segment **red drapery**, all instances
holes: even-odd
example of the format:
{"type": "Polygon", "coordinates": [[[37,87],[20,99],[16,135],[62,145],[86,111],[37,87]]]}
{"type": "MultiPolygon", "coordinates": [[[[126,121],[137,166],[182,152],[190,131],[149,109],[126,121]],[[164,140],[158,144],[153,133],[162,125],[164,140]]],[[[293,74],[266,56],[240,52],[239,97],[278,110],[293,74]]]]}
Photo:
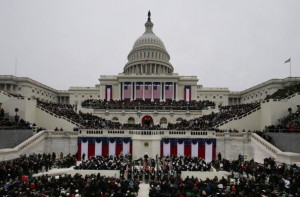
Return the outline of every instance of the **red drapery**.
{"type": "Polygon", "coordinates": [[[79,161],[81,161],[81,144],[78,145],[77,159],[79,161]]]}
{"type": "Polygon", "coordinates": [[[191,144],[189,145],[184,145],[184,155],[187,156],[191,156],[191,144]]]}
{"type": "Polygon", "coordinates": [[[199,146],[198,153],[198,158],[206,159],[205,158],[205,146],[199,146]]]}
{"type": "Polygon", "coordinates": [[[102,155],[103,157],[107,157],[108,155],[108,148],[109,148],[108,144],[106,144],[102,143],[102,155]]]}
{"type": "Polygon", "coordinates": [[[95,156],[95,144],[88,144],[88,159],[90,159],[90,157],[95,156]]]}
{"type": "Polygon", "coordinates": [[[123,144],[116,144],[116,154],[117,156],[120,155],[120,154],[123,150],[123,144]]]}

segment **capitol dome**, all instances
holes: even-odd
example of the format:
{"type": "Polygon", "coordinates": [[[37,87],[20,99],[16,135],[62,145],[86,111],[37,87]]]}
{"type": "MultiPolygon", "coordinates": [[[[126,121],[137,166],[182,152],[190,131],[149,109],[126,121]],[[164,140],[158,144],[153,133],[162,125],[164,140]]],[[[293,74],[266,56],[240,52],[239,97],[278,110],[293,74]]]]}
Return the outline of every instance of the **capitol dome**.
{"type": "Polygon", "coordinates": [[[158,47],[160,47],[165,50],[165,48],[164,44],[159,37],[158,37],[152,32],[152,28],[151,31],[150,29],[148,33],[146,29],[146,31],[143,35],[138,38],[134,44],[133,49],[144,45],[154,45],[158,47]]]}
{"type": "Polygon", "coordinates": [[[170,57],[163,43],[159,37],[154,34],[153,30],[153,24],[151,21],[151,14],[149,10],[148,15],[148,19],[145,25],[145,33],[137,39],[133,46],[133,47],[128,56],[128,62],[124,68],[124,74],[129,74],[127,75],[133,74],[137,75],[146,74],[150,75],[171,74],[173,73],[173,66],[169,63],[170,57]]]}

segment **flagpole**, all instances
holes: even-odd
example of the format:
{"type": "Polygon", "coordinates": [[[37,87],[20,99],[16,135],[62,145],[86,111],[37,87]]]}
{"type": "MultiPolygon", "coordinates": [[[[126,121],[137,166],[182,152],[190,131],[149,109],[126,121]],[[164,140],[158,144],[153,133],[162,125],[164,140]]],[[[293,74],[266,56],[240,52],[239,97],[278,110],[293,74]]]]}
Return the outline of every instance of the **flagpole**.
{"type": "Polygon", "coordinates": [[[290,78],[291,76],[291,64],[292,60],[290,56],[290,78]]]}

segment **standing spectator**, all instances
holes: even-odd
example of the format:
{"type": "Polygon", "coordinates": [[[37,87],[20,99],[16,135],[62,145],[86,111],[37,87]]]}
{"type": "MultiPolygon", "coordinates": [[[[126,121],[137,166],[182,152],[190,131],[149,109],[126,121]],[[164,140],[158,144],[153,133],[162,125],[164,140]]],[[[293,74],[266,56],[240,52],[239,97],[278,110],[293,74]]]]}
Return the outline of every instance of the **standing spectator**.
{"type": "Polygon", "coordinates": [[[222,160],[222,156],[220,152],[218,154],[218,160],[221,161],[222,160]]]}

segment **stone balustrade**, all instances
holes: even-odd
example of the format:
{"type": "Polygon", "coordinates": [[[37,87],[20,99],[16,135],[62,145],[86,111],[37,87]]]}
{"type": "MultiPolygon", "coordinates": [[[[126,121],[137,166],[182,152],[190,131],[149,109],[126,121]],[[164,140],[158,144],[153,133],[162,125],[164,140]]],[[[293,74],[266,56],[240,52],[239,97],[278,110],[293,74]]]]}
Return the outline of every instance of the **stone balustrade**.
{"type": "Polygon", "coordinates": [[[215,131],[206,131],[186,130],[108,130],[102,129],[104,130],[94,129],[96,130],[90,129],[82,129],[78,132],[80,136],[101,135],[106,136],[127,136],[140,135],[149,136],[153,135],[164,136],[174,136],[179,137],[177,136],[188,137],[192,137],[190,136],[199,137],[213,137],[217,136],[215,131]]]}

